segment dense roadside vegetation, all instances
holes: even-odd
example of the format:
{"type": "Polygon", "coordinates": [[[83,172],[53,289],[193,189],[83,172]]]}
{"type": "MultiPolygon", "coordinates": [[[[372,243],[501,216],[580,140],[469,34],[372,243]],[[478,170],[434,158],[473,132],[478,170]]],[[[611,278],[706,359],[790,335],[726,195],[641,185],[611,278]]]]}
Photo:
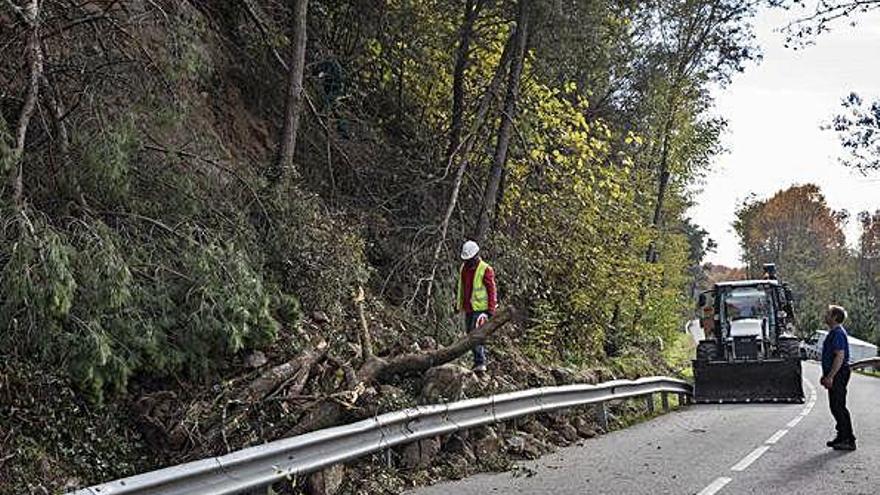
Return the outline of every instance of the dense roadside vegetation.
{"type": "MultiPolygon", "coordinates": [[[[42,483],[50,487],[91,482],[285,435],[315,412],[297,401],[345,390],[351,367],[366,354],[358,333],[369,325],[379,357],[448,343],[462,332],[451,307],[458,244],[465,238],[478,238],[498,274],[503,305],[521,308],[509,346],[495,357],[503,387],[528,384],[523,367],[564,365],[618,374],[660,366],[663,346],[675,348],[699,264],[709,244],[705,232],[685,217],[690,191],[719,152],[724,121],[712,116],[711,88],[724,85],[755,56],[749,23],[756,4],[745,0],[617,1],[594,0],[498,1],[248,0],[225,2],[11,0],[0,4],[0,169],[2,176],[0,251],[0,483],[18,494],[42,483]],[[271,363],[310,363],[294,398],[227,411],[242,384],[255,377],[255,350],[264,351],[271,363]]],[[[418,394],[419,380],[397,382],[411,402],[418,394]]]]}

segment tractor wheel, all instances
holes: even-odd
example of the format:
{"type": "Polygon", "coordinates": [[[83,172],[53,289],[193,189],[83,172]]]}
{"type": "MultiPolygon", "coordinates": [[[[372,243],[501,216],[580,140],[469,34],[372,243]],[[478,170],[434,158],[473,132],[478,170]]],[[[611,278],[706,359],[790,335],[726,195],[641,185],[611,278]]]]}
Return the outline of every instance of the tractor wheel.
{"type": "Polygon", "coordinates": [[[781,337],[778,342],[778,350],[780,358],[789,359],[800,359],[800,342],[798,338],[781,337]]]}
{"type": "Polygon", "coordinates": [[[699,361],[706,362],[716,357],[717,353],[717,346],[715,340],[703,340],[698,343],[696,353],[696,360],[699,361]]]}

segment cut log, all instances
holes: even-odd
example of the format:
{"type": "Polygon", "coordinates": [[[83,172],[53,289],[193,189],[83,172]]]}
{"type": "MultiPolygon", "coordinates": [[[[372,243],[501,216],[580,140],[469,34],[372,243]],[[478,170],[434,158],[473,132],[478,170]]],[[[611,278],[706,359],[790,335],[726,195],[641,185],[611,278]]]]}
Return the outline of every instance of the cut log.
{"type": "Polygon", "coordinates": [[[298,395],[302,392],[314,366],[325,358],[327,354],[327,343],[321,340],[314,348],[308,349],[293,359],[280,365],[274,367],[264,373],[248,385],[244,391],[240,400],[244,402],[256,402],[266,397],[271,393],[283,387],[288,389],[288,395],[298,395]]]}
{"type": "Polygon", "coordinates": [[[395,375],[424,372],[433,367],[448,363],[470,351],[477,345],[485,342],[492,337],[514,317],[515,308],[508,308],[499,312],[485,324],[448,346],[429,352],[405,354],[386,361],[380,366],[375,365],[368,367],[366,362],[359,375],[366,382],[387,380],[395,375]]]}

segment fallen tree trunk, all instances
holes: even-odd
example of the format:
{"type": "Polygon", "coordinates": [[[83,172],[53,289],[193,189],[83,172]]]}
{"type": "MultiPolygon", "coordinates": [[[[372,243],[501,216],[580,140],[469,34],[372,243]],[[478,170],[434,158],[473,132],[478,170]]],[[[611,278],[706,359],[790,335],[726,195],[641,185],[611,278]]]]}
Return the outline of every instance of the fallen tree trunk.
{"type": "Polygon", "coordinates": [[[440,348],[435,351],[405,354],[388,360],[376,359],[371,363],[365,363],[358,374],[360,380],[367,383],[387,381],[396,375],[424,372],[433,367],[448,363],[456,359],[472,349],[478,344],[484,343],[513,318],[514,308],[509,308],[499,313],[482,326],[448,346],[440,348]]]}
{"type": "Polygon", "coordinates": [[[487,323],[448,346],[428,352],[406,354],[389,359],[375,357],[364,362],[357,372],[358,384],[347,394],[333,394],[336,396],[321,399],[313,403],[297,425],[287,433],[292,436],[337,425],[341,422],[346,412],[353,408],[360,391],[375,383],[385,383],[395,376],[423,372],[433,367],[451,362],[472,349],[475,345],[486,342],[492,338],[514,318],[517,309],[510,307],[499,312],[487,323]],[[339,400],[340,395],[347,395],[348,401],[339,400]]]}
{"type": "Polygon", "coordinates": [[[231,385],[229,390],[213,397],[204,395],[194,400],[182,409],[175,404],[179,399],[174,392],[162,391],[141,397],[137,402],[135,408],[145,436],[157,449],[168,449],[178,451],[189,445],[186,450],[177,453],[182,459],[210,454],[223,447],[227,453],[232,450],[232,445],[241,445],[239,428],[247,425],[248,416],[262,409],[261,403],[269,403],[279,396],[284,400],[301,395],[320,364],[329,358],[328,345],[320,338],[316,343],[288,361],[268,369],[248,383],[231,385]],[[239,440],[230,442],[229,438],[237,436],[239,440]]]}
{"type": "MultiPolygon", "coordinates": [[[[345,362],[332,355],[325,341],[319,340],[294,358],[265,371],[248,383],[231,386],[229,390],[212,398],[204,396],[182,411],[172,406],[178,397],[170,393],[140,399],[141,419],[157,446],[177,451],[189,445],[178,459],[186,459],[234,449],[252,443],[258,438],[263,441],[267,439],[254,425],[259,423],[266,413],[270,418],[281,410],[292,421],[298,415],[297,423],[285,433],[287,437],[338,425],[354,417],[362,417],[364,413],[352,414],[363,395],[375,392],[376,386],[392,382],[396,377],[423,373],[433,367],[448,363],[467,353],[476,345],[492,339],[514,318],[515,308],[506,308],[481,327],[447,346],[433,351],[412,353],[382,358],[371,355],[357,365],[345,362]],[[325,395],[308,395],[304,393],[316,376],[321,363],[329,363],[342,372],[343,383],[338,389],[325,395]]],[[[361,332],[366,326],[365,317],[361,324],[361,332]]]]}

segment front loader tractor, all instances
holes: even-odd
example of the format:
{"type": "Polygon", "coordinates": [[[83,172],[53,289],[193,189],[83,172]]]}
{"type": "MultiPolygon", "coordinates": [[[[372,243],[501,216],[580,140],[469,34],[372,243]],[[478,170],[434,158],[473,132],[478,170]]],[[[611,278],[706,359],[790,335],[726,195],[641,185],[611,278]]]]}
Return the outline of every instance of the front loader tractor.
{"type": "Polygon", "coordinates": [[[738,402],[804,402],[799,341],[794,335],[794,318],[791,291],[786,285],[776,280],[774,265],[768,263],[765,267],[765,279],[722,282],[715,284],[712,290],[702,293],[699,298],[700,322],[706,338],[698,343],[696,357],[693,363],[695,401],[705,403],[738,402]]]}

